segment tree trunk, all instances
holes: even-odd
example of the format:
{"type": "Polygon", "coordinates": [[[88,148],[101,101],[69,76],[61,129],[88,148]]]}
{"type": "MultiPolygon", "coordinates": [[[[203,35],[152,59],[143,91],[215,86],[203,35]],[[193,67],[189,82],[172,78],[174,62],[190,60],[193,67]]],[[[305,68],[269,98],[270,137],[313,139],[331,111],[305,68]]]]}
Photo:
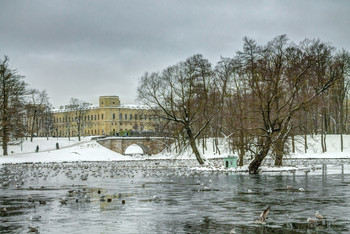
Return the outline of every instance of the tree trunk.
{"type": "Polygon", "coordinates": [[[324,142],[323,137],[324,139],[324,121],[321,121],[321,143],[322,153],[326,152],[325,151],[324,142]]]}
{"type": "Polygon", "coordinates": [[[294,133],[291,137],[292,143],[292,153],[295,153],[295,142],[294,133]]]}
{"type": "Polygon", "coordinates": [[[278,139],[274,145],[275,151],[275,164],[273,165],[278,166],[282,166],[283,152],[283,147],[284,145],[283,140],[279,139],[278,139]]]}
{"type": "Polygon", "coordinates": [[[324,145],[323,134],[323,130],[322,128],[321,137],[321,143],[322,153],[326,152],[325,151],[324,145]]]}
{"type": "Polygon", "coordinates": [[[304,137],[304,148],[306,154],[307,152],[308,147],[307,138],[307,134],[305,134],[304,137]]]}
{"type": "Polygon", "coordinates": [[[81,140],[80,131],[81,125],[79,121],[78,126],[78,140],[80,143],[81,140]]]}
{"type": "Polygon", "coordinates": [[[3,135],[2,139],[3,155],[6,156],[8,155],[8,150],[7,148],[9,139],[7,129],[6,127],[3,127],[2,133],[3,135]]]}
{"type": "Polygon", "coordinates": [[[197,160],[200,165],[203,165],[204,163],[204,162],[200,154],[196,145],[196,142],[191,129],[189,126],[186,126],[186,131],[189,139],[190,145],[194,154],[195,154],[197,160]]]}
{"type": "Polygon", "coordinates": [[[240,150],[239,151],[239,162],[238,166],[243,166],[244,162],[244,156],[245,152],[244,147],[241,146],[240,150]]]}
{"type": "MultiPolygon", "coordinates": [[[[7,148],[9,140],[8,121],[9,116],[8,115],[8,95],[7,97],[6,92],[3,91],[3,96],[2,98],[3,104],[1,112],[2,116],[2,121],[1,125],[2,129],[2,139],[3,155],[6,156],[8,155],[8,150],[7,148]]],[[[2,86],[5,87],[5,85],[2,86]]],[[[3,81],[4,83],[4,80],[3,81]]]]}
{"type": "Polygon", "coordinates": [[[341,132],[340,136],[341,140],[341,152],[343,152],[343,134],[341,132]]]}
{"type": "Polygon", "coordinates": [[[215,138],[215,142],[216,152],[220,153],[219,154],[220,156],[221,152],[219,148],[218,138],[216,136],[215,138]]]}
{"type": "Polygon", "coordinates": [[[202,151],[204,155],[205,152],[205,140],[203,136],[202,141],[202,151]]]}
{"type": "Polygon", "coordinates": [[[340,121],[339,128],[340,128],[339,130],[340,134],[341,148],[341,152],[343,152],[343,141],[344,125],[345,125],[344,122],[344,110],[342,102],[340,105],[340,121]]]}
{"type": "Polygon", "coordinates": [[[347,125],[348,119],[348,104],[349,98],[348,100],[347,96],[346,94],[345,109],[345,113],[344,122],[343,120],[344,124],[342,130],[343,134],[345,131],[345,134],[348,134],[348,132],[349,134],[347,125]]]}
{"type": "Polygon", "coordinates": [[[243,166],[243,162],[245,153],[244,141],[244,137],[242,131],[241,132],[240,137],[239,152],[238,150],[239,154],[239,166],[243,166]]]}
{"type": "Polygon", "coordinates": [[[267,155],[270,149],[271,145],[271,137],[267,137],[267,138],[263,144],[261,149],[250,164],[249,167],[249,173],[252,174],[258,174],[258,170],[262,162],[267,155]]]}
{"type": "Polygon", "coordinates": [[[31,136],[30,141],[33,142],[34,131],[35,125],[36,116],[36,112],[34,111],[33,115],[33,119],[31,129],[31,136]]]}

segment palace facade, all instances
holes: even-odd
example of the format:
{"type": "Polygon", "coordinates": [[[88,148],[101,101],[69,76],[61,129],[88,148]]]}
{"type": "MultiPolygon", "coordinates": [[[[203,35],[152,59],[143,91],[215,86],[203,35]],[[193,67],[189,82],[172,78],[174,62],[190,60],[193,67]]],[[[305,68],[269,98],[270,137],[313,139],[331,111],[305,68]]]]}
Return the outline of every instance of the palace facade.
{"type": "MultiPolygon", "coordinates": [[[[153,111],[144,106],[132,105],[123,105],[121,104],[118,96],[99,96],[99,106],[86,105],[81,110],[70,106],[61,107],[60,109],[56,109],[51,111],[52,124],[50,136],[66,137],[71,136],[77,136],[79,130],[82,136],[107,135],[124,135],[131,131],[155,131],[159,125],[161,121],[160,117],[155,116],[153,111]]],[[[37,122],[38,124],[37,136],[44,136],[48,135],[42,126],[44,125],[44,121],[39,119],[37,122]]]]}

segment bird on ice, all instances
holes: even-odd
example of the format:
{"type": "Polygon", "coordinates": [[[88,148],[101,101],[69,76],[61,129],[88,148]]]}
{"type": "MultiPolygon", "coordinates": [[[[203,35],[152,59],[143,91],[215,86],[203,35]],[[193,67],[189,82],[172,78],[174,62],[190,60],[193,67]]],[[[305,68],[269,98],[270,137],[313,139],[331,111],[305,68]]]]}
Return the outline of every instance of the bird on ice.
{"type": "Polygon", "coordinates": [[[258,222],[260,224],[266,223],[265,222],[265,221],[270,210],[270,206],[268,206],[260,215],[258,222]]]}
{"type": "Polygon", "coordinates": [[[37,226],[28,226],[29,232],[33,232],[38,233],[39,229],[39,227],[37,226]]]}
{"type": "Polygon", "coordinates": [[[62,205],[68,204],[67,203],[67,199],[65,197],[61,197],[63,198],[59,198],[61,199],[59,200],[62,205]]]}
{"type": "Polygon", "coordinates": [[[33,215],[35,216],[31,216],[30,219],[32,221],[38,221],[42,218],[41,217],[40,215],[33,215]]]}
{"type": "Polygon", "coordinates": [[[319,211],[316,211],[315,213],[315,217],[318,219],[326,219],[326,217],[324,217],[321,213],[320,215],[319,211]]]}
{"type": "Polygon", "coordinates": [[[318,220],[310,218],[309,216],[307,219],[307,223],[314,224],[318,222],[318,220]]]}

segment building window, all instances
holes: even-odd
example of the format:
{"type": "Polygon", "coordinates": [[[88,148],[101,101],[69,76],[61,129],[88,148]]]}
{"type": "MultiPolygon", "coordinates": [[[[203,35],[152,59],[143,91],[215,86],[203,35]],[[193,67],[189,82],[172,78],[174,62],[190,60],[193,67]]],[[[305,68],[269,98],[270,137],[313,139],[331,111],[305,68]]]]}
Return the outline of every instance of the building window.
{"type": "Polygon", "coordinates": [[[125,120],[127,120],[127,114],[125,114],[125,120]]]}
{"type": "Polygon", "coordinates": [[[88,122],[90,120],[90,116],[88,114],[87,118],[88,116],[88,122]]]}
{"type": "Polygon", "coordinates": [[[135,120],[137,120],[137,115],[135,113],[135,120]]]}
{"type": "Polygon", "coordinates": [[[95,119],[96,121],[96,115],[94,115],[95,119]]]}
{"type": "Polygon", "coordinates": [[[115,113],[113,113],[113,119],[115,119],[115,113]]]}
{"type": "Polygon", "coordinates": [[[91,121],[93,121],[93,115],[91,115],[91,121]]]}
{"type": "Polygon", "coordinates": [[[98,121],[100,119],[100,115],[98,113],[98,121]]]}
{"type": "Polygon", "coordinates": [[[122,118],[122,114],[120,112],[119,117],[120,121],[122,118]]]}
{"type": "Polygon", "coordinates": [[[101,118],[103,121],[103,114],[101,114],[101,118]]]}
{"type": "Polygon", "coordinates": [[[129,118],[130,118],[131,121],[132,119],[132,115],[131,113],[129,118]]]}
{"type": "Polygon", "coordinates": [[[145,120],[147,120],[147,115],[144,115],[145,120]]]}

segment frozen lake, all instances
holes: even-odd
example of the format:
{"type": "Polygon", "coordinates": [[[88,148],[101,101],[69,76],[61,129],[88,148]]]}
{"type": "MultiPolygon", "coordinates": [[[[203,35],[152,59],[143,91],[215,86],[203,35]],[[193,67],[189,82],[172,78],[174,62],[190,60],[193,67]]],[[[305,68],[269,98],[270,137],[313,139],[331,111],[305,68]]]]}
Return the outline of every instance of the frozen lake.
{"type": "Polygon", "coordinates": [[[326,173],[319,172],[301,173],[274,173],[257,175],[239,174],[235,173],[195,172],[185,168],[156,169],[151,167],[142,167],[136,162],[124,163],[107,162],[101,163],[31,164],[5,165],[0,166],[0,180],[2,184],[0,191],[0,233],[29,232],[28,226],[38,227],[39,233],[229,233],[233,229],[238,233],[297,233],[309,231],[320,233],[350,233],[350,176],[348,169],[343,174],[339,168],[333,171],[329,167],[326,173]],[[307,217],[314,218],[315,211],[319,211],[328,218],[322,225],[307,224],[307,217]],[[261,213],[269,204],[271,208],[266,224],[262,225],[255,223],[261,213]],[[67,198],[66,204],[61,204],[60,198],[67,198]],[[288,184],[293,189],[287,189],[288,184]]]}

